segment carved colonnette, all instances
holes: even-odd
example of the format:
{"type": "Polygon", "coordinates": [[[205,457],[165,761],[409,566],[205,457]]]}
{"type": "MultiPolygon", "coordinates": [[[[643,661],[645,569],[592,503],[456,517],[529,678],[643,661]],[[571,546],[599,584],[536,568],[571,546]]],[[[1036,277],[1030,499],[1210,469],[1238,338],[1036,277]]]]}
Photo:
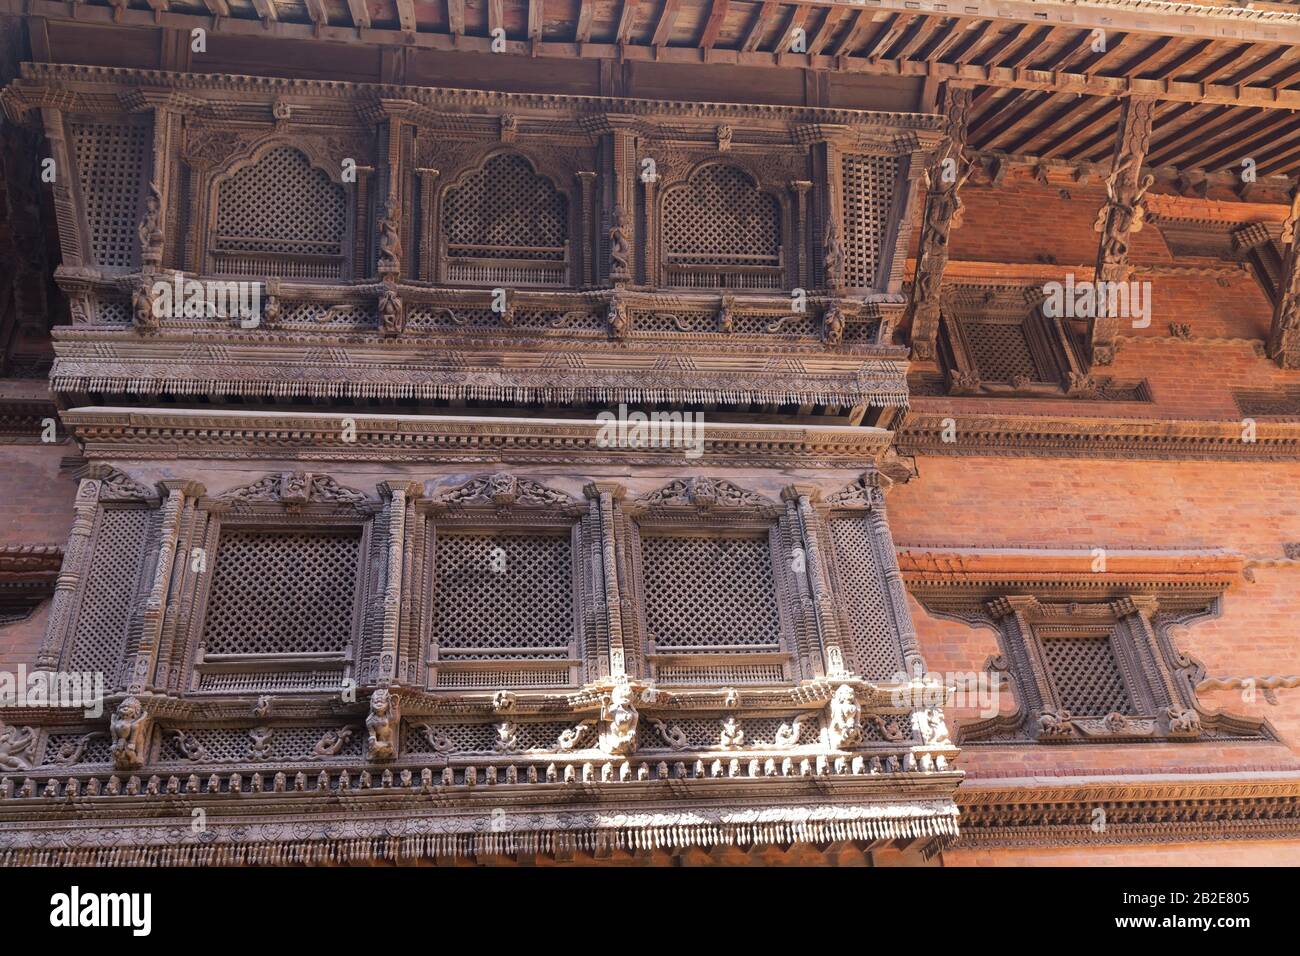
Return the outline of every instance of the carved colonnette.
{"type": "Polygon", "coordinates": [[[1147,741],[1173,742],[1232,739],[1270,741],[1278,739],[1266,721],[1207,710],[1197,699],[1197,687],[1206,672],[1202,664],[1179,650],[1170,631],[1219,614],[1223,593],[1241,570],[1241,558],[1223,553],[1106,553],[1101,556],[1058,552],[954,552],[905,550],[902,555],[909,590],[931,614],[996,631],[1002,655],[991,666],[1010,680],[1017,708],[1012,712],[965,723],[958,728],[962,743],[1065,743],[1147,741]]]}

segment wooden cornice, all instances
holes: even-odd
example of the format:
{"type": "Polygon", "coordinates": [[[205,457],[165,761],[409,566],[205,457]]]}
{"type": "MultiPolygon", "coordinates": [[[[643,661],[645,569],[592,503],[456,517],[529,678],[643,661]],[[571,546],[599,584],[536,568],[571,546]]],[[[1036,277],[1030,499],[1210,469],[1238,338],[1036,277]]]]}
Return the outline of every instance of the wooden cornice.
{"type": "Polygon", "coordinates": [[[899,566],[909,590],[915,593],[964,592],[1017,593],[1085,593],[1095,595],[1161,591],[1219,592],[1226,589],[1241,577],[1246,559],[1238,553],[1220,550],[1192,551],[1142,551],[1105,549],[1103,570],[1097,570],[1098,557],[1094,552],[1027,548],[983,549],[928,548],[901,546],[898,553],[899,566]]]}
{"type": "Polygon", "coordinates": [[[953,441],[944,441],[945,430],[954,417],[951,401],[940,410],[932,400],[918,399],[922,406],[912,410],[898,432],[898,451],[906,455],[951,455],[1179,460],[1300,460],[1300,423],[1258,422],[1254,442],[1242,442],[1243,425],[1239,422],[1143,419],[1078,418],[984,414],[961,414],[953,441]]]}
{"type": "MultiPolygon", "coordinates": [[[[63,412],[64,421],[92,461],[107,458],[170,459],[236,459],[438,461],[570,462],[579,460],[642,464],[663,464],[682,461],[682,447],[613,448],[601,439],[603,422],[592,420],[543,419],[307,412],[279,413],[220,410],[141,410],[125,408],[83,407],[63,412]],[[345,428],[346,420],[355,425],[355,438],[345,428]]],[[[873,427],[731,424],[703,422],[703,454],[709,462],[780,468],[803,465],[823,467],[873,467],[887,453],[892,433],[873,427]]]]}

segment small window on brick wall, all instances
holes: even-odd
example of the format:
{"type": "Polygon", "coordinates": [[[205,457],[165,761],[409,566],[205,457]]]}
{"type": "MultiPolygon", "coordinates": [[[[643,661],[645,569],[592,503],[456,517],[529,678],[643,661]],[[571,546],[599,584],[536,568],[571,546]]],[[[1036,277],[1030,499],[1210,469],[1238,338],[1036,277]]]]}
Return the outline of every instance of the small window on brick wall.
{"type": "Polygon", "coordinates": [[[1086,633],[1068,631],[1062,632],[1050,627],[1040,627],[1037,632],[1043,651],[1048,676],[1061,708],[1072,714],[1082,715],[1135,714],[1132,698],[1120,667],[1112,642],[1113,637],[1110,631],[1086,633]]]}
{"type": "Polygon", "coordinates": [[[768,537],[661,536],[644,533],[641,541],[646,625],[654,653],[779,651],[781,631],[768,537]]]}
{"type": "Polygon", "coordinates": [[[476,533],[440,530],[437,535],[433,608],[433,639],[439,661],[568,660],[575,642],[572,533],[476,533]]]}
{"type": "Polygon", "coordinates": [[[349,649],[355,628],[361,529],[318,531],[276,531],[223,529],[220,537],[203,632],[205,655],[334,655],[349,649]]]}

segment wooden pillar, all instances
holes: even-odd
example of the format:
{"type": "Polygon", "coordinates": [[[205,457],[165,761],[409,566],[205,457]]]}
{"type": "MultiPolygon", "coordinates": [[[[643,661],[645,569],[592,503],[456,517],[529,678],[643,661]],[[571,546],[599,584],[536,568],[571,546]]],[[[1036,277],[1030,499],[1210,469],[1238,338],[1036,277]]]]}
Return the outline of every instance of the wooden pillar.
{"type": "Polygon", "coordinates": [[[1292,186],[1290,210],[1284,226],[1281,240],[1284,248],[1270,332],[1267,342],[1267,354],[1283,369],[1300,369],[1300,233],[1300,183],[1292,186]]]}
{"type": "Polygon", "coordinates": [[[580,201],[580,240],[578,244],[579,254],[581,258],[581,284],[586,287],[594,286],[596,279],[595,263],[597,251],[601,245],[594,239],[594,187],[597,174],[592,171],[580,171],[575,174],[578,181],[580,201]]]}
{"type": "Polygon", "coordinates": [[[813,185],[811,181],[790,181],[789,187],[794,196],[794,217],[796,256],[796,286],[807,290],[811,282],[808,257],[809,240],[808,221],[808,197],[813,185]]]}
{"type": "Polygon", "coordinates": [[[441,171],[433,168],[417,168],[415,172],[419,180],[421,221],[420,238],[416,275],[422,281],[435,282],[434,263],[437,247],[437,238],[440,226],[438,205],[435,201],[436,183],[441,171]]]}

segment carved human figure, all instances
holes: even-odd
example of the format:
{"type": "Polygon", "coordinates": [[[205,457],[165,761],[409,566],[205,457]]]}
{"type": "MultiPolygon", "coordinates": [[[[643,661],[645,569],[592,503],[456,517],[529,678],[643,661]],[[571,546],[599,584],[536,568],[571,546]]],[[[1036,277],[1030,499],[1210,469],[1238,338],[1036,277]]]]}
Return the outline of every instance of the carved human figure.
{"type": "Polygon", "coordinates": [[[843,282],[844,254],[838,223],[832,215],[827,219],[825,232],[823,240],[823,262],[826,287],[833,289],[841,288],[843,282]]]}
{"type": "Polygon", "coordinates": [[[370,712],[366,719],[367,737],[367,758],[372,761],[390,761],[396,757],[396,737],[398,722],[396,710],[396,700],[387,690],[379,689],[370,698],[370,712]]]}
{"type": "Polygon", "coordinates": [[[163,238],[161,204],[161,195],[156,183],[150,183],[150,191],[145,201],[145,209],[138,228],[142,264],[148,266],[157,266],[161,261],[163,238]]]}
{"type": "Polygon", "coordinates": [[[389,198],[385,205],[383,214],[379,220],[379,255],[378,268],[380,275],[396,274],[400,269],[401,250],[400,229],[400,207],[394,198],[389,198]]]}
{"type": "Polygon", "coordinates": [[[823,340],[828,347],[838,347],[843,341],[846,323],[842,310],[836,305],[832,304],[825,312],[823,318],[823,340]]]}
{"type": "Polygon", "coordinates": [[[396,290],[392,285],[385,285],[378,302],[379,324],[381,332],[386,335],[399,335],[404,332],[405,322],[405,312],[403,303],[396,290]]]}
{"type": "Polygon", "coordinates": [[[159,319],[154,309],[154,301],[151,285],[147,277],[142,277],[140,282],[135,286],[132,295],[132,311],[134,326],[136,330],[142,333],[150,333],[157,332],[160,326],[159,319]]]}
{"type": "Polygon", "coordinates": [[[111,753],[114,765],[119,770],[136,770],[144,765],[150,720],[141,703],[135,696],[128,696],[116,709],[110,721],[111,753]]]}
{"type": "Polygon", "coordinates": [[[629,319],[626,304],[620,299],[616,297],[610,300],[607,313],[607,322],[611,336],[616,339],[621,339],[628,333],[629,319]]]}
{"type": "Polygon", "coordinates": [[[850,686],[846,684],[839,686],[832,696],[829,707],[828,742],[835,749],[846,749],[859,743],[862,739],[861,708],[856,699],[855,690],[850,686]]]}
{"type": "Polygon", "coordinates": [[[630,277],[629,263],[630,259],[630,244],[627,233],[628,227],[626,220],[626,215],[622,207],[615,207],[612,213],[609,233],[611,269],[611,278],[617,280],[624,280],[630,277]]]}
{"type": "Polygon", "coordinates": [[[605,700],[602,713],[602,719],[606,724],[600,736],[600,748],[608,754],[629,754],[634,748],[639,715],[635,707],[635,692],[631,684],[616,684],[605,700]]]}
{"type": "Polygon", "coordinates": [[[723,719],[720,737],[720,744],[723,749],[735,749],[743,746],[745,735],[735,716],[729,714],[723,719]]]}

